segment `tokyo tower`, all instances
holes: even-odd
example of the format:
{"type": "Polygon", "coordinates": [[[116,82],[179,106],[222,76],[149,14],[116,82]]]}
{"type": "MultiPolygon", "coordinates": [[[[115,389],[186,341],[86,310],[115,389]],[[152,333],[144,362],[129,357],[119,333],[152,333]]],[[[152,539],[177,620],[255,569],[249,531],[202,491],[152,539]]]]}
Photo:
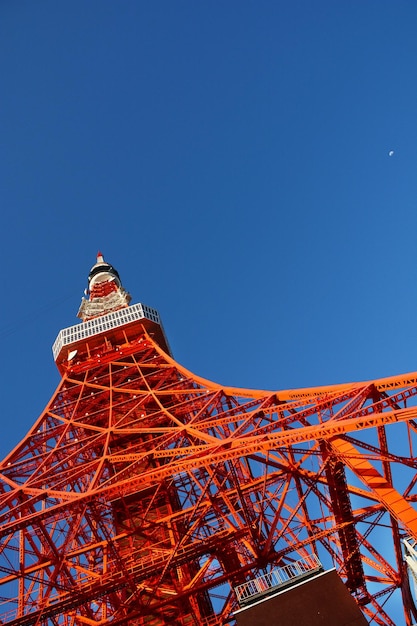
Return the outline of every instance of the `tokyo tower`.
{"type": "Polygon", "coordinates": [[[173,358],[157,311],[142,304],[132,305],[117,271],[99,253],[88,277],[88,289],[79,309],[80,323],[60,331],[52,349],[62,380],[30,432],[0,464],[0,621],[11,626],[46,625],[216,626],[235,624],[241,607],[262,589],[281,584],[283,579],[333,567],[369,624],[398,626],[398,610],[405,626],[417,622],[417,612],[412,593],[412,554],[417,538],[417,373],[370,381],[291,390],[272,391],[231,388],[204,379],[188,371],[173,358]]]}

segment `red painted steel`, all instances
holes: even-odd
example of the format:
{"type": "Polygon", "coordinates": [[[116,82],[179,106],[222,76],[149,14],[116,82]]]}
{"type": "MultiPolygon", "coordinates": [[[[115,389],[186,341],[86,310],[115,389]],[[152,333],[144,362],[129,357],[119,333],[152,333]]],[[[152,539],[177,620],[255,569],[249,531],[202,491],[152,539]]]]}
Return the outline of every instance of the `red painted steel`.
{"type": "MultiPolygon", "coordinates": [[[[125,332],[125,342],[120,344],[120,331],[110,331],[77,343],[77,360],[60,362],[62,379],[44,412],[24,439],[0,465],[0,618],[2,623],[17,626],[33,624],[217,625],[234,623],[233,612],[238,608],[234,587],[250,579],[311,554],[317,554],[325,568],[334,567],[371,624],[395,626],[399,609],[407,626],[417,620],[401,546],[401,537],[417,537],[416,487],[417,373],[362,383],[273,392],[230,388],[203,379],[186,370],[159,346],[157,325],[134,323],[135,333],[125,332]]],[[[109,290],[99,284],[100,297],[109,290]]]]}

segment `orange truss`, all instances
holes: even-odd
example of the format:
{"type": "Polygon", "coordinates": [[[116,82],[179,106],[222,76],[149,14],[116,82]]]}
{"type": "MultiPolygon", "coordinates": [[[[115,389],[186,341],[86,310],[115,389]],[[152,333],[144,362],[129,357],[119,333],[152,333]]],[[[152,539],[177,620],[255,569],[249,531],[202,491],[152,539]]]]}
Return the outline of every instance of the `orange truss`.
{"type": "Polygon", "coordinates": [[[394,614],[401,607],[405,625],[417,619],[402,552],[401,537],[417,537],[415,440],[417,428],[417,374],[367,382],[297,390],[270,392],[225,387],[193,375],[165,353],[142,325],[137,334],[116,349],[106,342],[100,354],[90,354],[67,368],[50,402],[30,433],[1,464],[0,526],[1,542],[0,573],[1,594],[0,620],[8,625],[51,624],[217,625],[234,623],[233,612],[238,608],[234,588],[246,581],[305,556],[316,554],[325,568],[335,567],[371,624],[396,626],[394,614]]]}

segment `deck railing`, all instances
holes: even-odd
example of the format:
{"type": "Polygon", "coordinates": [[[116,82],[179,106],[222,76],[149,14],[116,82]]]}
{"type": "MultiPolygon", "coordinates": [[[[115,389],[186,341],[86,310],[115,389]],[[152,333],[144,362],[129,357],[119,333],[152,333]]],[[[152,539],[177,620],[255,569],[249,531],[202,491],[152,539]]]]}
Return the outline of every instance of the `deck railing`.
{"type": "Polygon", "coordinates": [[[256,578],[246,582],[236,587],[235,592],[240,606],[245,605],[255,600],[257,596],[268,594],[275,589],[292,583],[301,578],[321,570],[322,566],[317,556],[314,554],[281,567],[276,567],[269,572],[256,578]]]}

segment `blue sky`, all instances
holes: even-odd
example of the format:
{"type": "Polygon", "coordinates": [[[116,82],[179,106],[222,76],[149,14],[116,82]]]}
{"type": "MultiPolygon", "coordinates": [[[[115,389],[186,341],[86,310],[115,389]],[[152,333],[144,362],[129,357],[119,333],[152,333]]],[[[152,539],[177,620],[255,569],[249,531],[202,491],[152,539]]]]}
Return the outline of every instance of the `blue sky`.
{"type": "Polygon", "coordinates": [[[194,1],[78,0],[2,0],[0,7],[0,199],[3,221],[0,257],[2,268],[2,433],[0,451],[4,456],[26,433],[48,402],[59,380],[50,349],[60,329],[77,323],[76,312],[98,250],[116,267],[133,299],[159,309],[175,358],[188,369],[217,382],[235,386],[278,389],[365,380],[415,370],[417,311],[416,285],[417,183],[417,3],[407,0],[194,1]]]}

